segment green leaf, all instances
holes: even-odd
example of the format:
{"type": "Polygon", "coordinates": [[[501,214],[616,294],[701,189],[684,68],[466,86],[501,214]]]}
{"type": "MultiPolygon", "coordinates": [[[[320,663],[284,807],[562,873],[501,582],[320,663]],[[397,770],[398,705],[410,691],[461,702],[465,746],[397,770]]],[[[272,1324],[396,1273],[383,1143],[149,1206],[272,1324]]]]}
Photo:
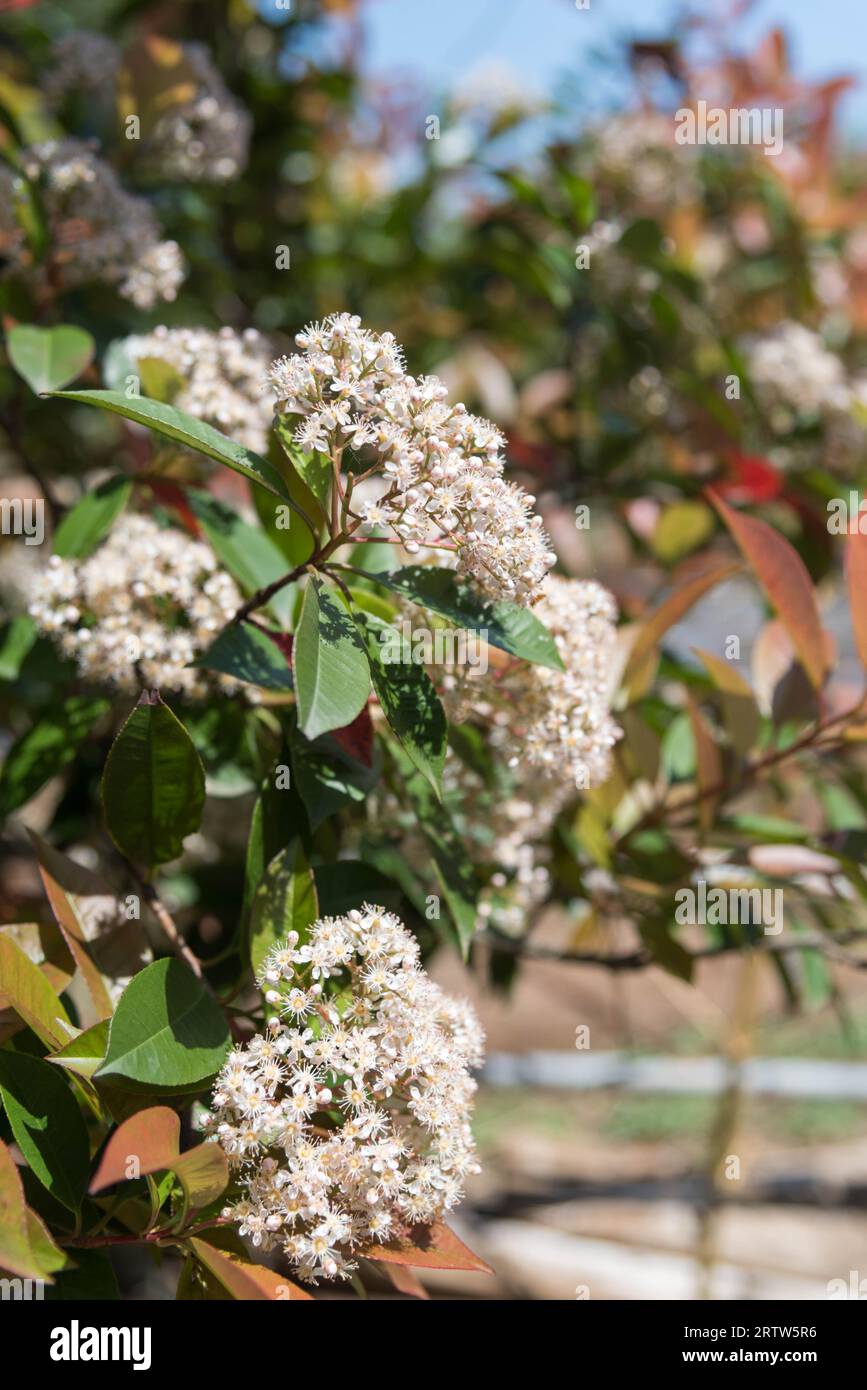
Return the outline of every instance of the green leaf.
{"type": "MultiPolygon", "coordinates": [[[[191,508],[215,553],[225,567],[238,581],[248,596],[286,574],[289,567],[283,553],[264,531],[245,522],[232,510],[207,493],[190,488],[187,493],[191,508]]],[[[276,593],[267,606],[283,624],[291,620],[295,586],[288,585],[276,593]]]]}
{"type": "Polygon", "coordinates": [[[390,634],[397,635],[395,629],[378,621],[369,614],[357,613],[356,620],[366,645],[374,688],[389,724],[413,764],[432,786],[439,797],[442,790],[442,775],[448,738],[447,720],[442,705],[431,680],[421,662],[387,661],[383,641],[390,634]]]}
{"type": "Polygon", "coordinates": [[[251,906],[249,932],[249,956],[254,975],[272,946],[293,931],[297,932],[302,943],[306,938],[307,930],[319,915],[316,884],[301,841],[297,839],[277,854],[269,864],[263,879],[256,891],[251,906]]]}
{"type": "Polygon", "coordinates": [[[653,551],[665,565],[672,566],[679,560],[703,543],[713,531],[715,526],[714,515],[709,506],[699,500],[680,500],[667,507],[660,516],[650,542],[653,551]]]}
{"type": "Polygon", "coordinates": [[[403,894],[401,888],[384,873],[370,864],[356,860],[340,860],[334,863],[317,866],[315,873],[320,916],[343,916],[364,901],[378,904],[401,915],[403,894]]]}
{"type": "Polygon", "coordinates": [[[18,324],[6,334],[6,347],[11,364],[36,394],[56,391],[81,375],[93,359],[95,344],[91,334],[78,327],[66,325],[49,328],[18,324]]]}
{"type": "Polygon", "coordinates": [[[557,670],[564,669],[554,638],[532,610],[507,601],[487,601],[470,583],[460,580],[452,571],[434,567],[410,566],[389,574],[376,574],[376,581],[399,595],[450,619],[461,628],[481,633],[488,643],[522,659],[557,670]]]}
{"type": "Polygon", "coordinates": [[[75,1254],[76,1267],[65,1270],[57,1275],[53,1284],[46,1292],[46,1301],[118,1301],[120,1296],[116,1276],[108,1257],[99,1250],[76,1249],[75,1254]]]}
{"type": "Polygon", "coordinates": [[[274,420],[275,431],[286,454],[293,468],[308,489],[323,507],[327,506],[332,480],[332,466],[330,461],[325,455],[318,453],[305,453],[294,439],[292,426],[287,416],[277,413],[274,420]]]}
{"type": "Polygon", "coordinates": [[[221,1196],[229,1181],[228,1161],[224,1152],[218,1144],[203,1142],[186,1151],[177,1158],[171,1166],[183,1188],[186,1205],[185,1211],[191,1208],[202,1209],[221,1196]]]}
{"type": "Polygon", "coordinates": [[[287,507],[284,497],[276,501],[260,488],[253,488],[253,500],[260,522],[272,541],[281,550],[292,570],[311,557],[322,534],[325,519],[316,498],[298,473],[288,461],[274,436],[269,441],[268,461],[280,476],[292,507],[287,507]]]}
{"type": "Polygon", "coordinates": [[[475,870],[446,808],[437,800],[429,782],[414,768],[407,756],[398,749],[394,749],[395,762],[403,776],[406,791],[416,815],[418,825],[430,849],[437,877],[452,918],[463,957],[467,958],[477,923],[479,886],[475,870]]]}
{"type": "Polygon", "coordinates": [[[28,1207],[25,1213],[25,1218],[31,1250],[47,1275],[62,1269],[70,1262],[66,1252],[56,1244],[45,1222],[39,1213],[28,1207]]]}
{"type": "Polygon", "coordinates": [[[315,830],[323,821],[350,801],[362,802],[379,779],[380,769],[377,759],[370,767],[356,760],[329,735],[322,736],[314,742],[307,741],[296,729],[292,740],[291,757],[293,781],[305,809],[311,830],[315,830]]]}
{"type": "Polygon", "coordinates": [[[294,674],[300,729],[311,740],[326,732],[345,727],[358,715],[366,703],[370,692],[370,672],[366,651],[352,618],[323,583],[314,577],[306,588],[293,651],[294,674]]]}
{"type": "Polygon", "coordinates": [[[78,1211],[86,1189],[89,1166],[89,1144],[87,1130],[79,1107],[62,1074],[42,1060],[26,1054],[0,1050],[0,1095],[16,1142],[30,1168],[53,1197],[74,1213],[78,1211]]]}
{"type": "Polygon", "coordinates": [[[290,692],[293,688],[293,676],[285,656],[267,634],[247,622],[230,624],[222,631],[208,649],[201,653],[194,664],[200,667],[218,672],[264,689],[290,692]]]}
{"type": "Polygon", "coordinates": [[[211,426],[167,404],[144,397],[129,397],[120,392],[104,391],[89,391],[67,392],[51,391],[49,395],[101,408],[148,427],[158,434],[199,452],[223,464],[291,504],[285,486],[276,469],[265,459],[253,451],[223,435],[211,426]]]}
{"type": "Polygon", "coordinates": [[[230,1044],[229,1031],[222,1011],[205,984],[177,959],[162,959],[145,968],[131,981],[121,997],[110,1026],[108,1049],[103,1064],[94,1075],[97,1081],[106,1078],[169,1089],[203,1084],[220,1069],[230,1044]]]}
{"type": "Polygon", "coordinates": [[[690,984],[693,975],[694,961],[691,955],[670,932],[665,923],[658,920],[647,920],[639,923],[639,930],[642,940],[652,956],[655,963],[676,977],[690,984]]]}
{"type": "MultiPolygon", "coordinates": [[[[721,828],[747,836],[751,841],[776,842],[789,843],[811,839],[811,832],[808,826],[781,817],[750,812],[744,812],[724,818],[721,822],[721,828]]],[[[838,847],[844,853],[844,847],[841,843],[838,847]]]]}
{"type": "Polygon", "coordinates": [[[0,934],[0,993],[6,997],[6,1002],[36,1034],[45,1045],[52,1049],[64,1046],[74,1034],[74,1029],[66,1011],[57,994],[41,970],[10,937],[0,934]]]}
{"type": "Polygon", "coordinates": [[[46,1057],[46,1062],[63,1068],[89,1081],[103,1061],[107,1049],[109,1032],[109,1021],[104,1018],[46,1057]]]}
{"type": "Polygon", "coordinates": [[[106,699],[81,696],[73,696],[61,702],[54,710],[44,713],[31,728],[16,741],[7,754],[0,775],[0,815],[6,815],[28,801],[51,778],[72,762],[96,723],[111,706],[106,699]]]}
{"type": "Polygon", "coordinates": [[[121,474],[108,479],[83,497],[62,519],[54,535],[54,553],[63,557],[83,558],[91,553],[109,531],[117,518],[125,508],[132,491],[132,481],[121,474]]]}
{"type": "Polygon", "coordinates": [[[0,644],[0,680],[9,681],[15,680],[19,675],[23,661],[36,641],[38,633],[35,623],[28,615],[22,614],[15,617],[4,629],[0,644]]]}
{"type": "Polygon", "coordinates": [[[289,763],[289,754],[286,750],[267,777],[263,779],[252,814],[247,846],[242,917],[247,922],[255,891],[262,880],[268,866],[279,850],[288,845],[293,836],[307,830],[305,811],[292,781],[289,763]],[[278,775],[282,781],[288,779],[288,785],[277,785],[278,775]]]}
{"type": "Polygon", "coordinates": [[[162,358],[148,356],[136,359],[135,365],[145,396],[170,404],[184,388],[186,383],[183,374],[162,358]]]}
{"type": "Polygon", "coordinates": [[[101,790],[107,828],[117,848],[133,862],[151,866],[171,861],[181,854],[184,838],[199,827],[205,794],[204,773],[198,754],[185,728],[160,698],[158,692],[145,693],[119,732],[109,752],[102,779],[101,790]]]}

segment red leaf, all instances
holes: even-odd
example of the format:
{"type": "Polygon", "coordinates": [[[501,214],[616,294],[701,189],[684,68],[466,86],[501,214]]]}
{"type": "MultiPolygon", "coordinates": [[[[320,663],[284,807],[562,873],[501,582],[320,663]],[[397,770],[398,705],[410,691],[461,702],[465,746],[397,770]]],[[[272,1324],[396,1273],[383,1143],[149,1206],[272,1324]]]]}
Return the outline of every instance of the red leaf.
{"type": "Polygon", "coordinates": [[[779,496],[782,492],[784,480],[780,472],[764,458],[744,454],[737,450],[732,450],[727,454],[728,474],[717,486],[719,494],[734,503],[755,504],[771,500],[779,496]]]}
{"type": "Polygon", "coordinates": [[[357,1253],[369,1259],[391,1264],[442,1269],[453,1269],[492,1274],[492,1268],[471,1250],[444,1223],[439,1222],[428,1225],[418,1225],[406,1228],[405,1232],[383,1245],[373,1245],[362,1248],[357,1253]]]}
{"type": "Polygon", "coordinates": [[[788,541],[767,523],[735,511],[710,488],[709,497],[742,553],[752,568],[792,639],[801,664],[814,687],[821,688],[827,668],[825,645],[814,589],[807,569],[798,553],[788,541]]]}
{"type": "Polygon", "coordinates": [[[270,638],[284,656],[288,666],[291,668],[292,664],[293,642],[294,641],[293,634],[285,633],[270,629],[262,625],[258,625],[263,632],[270,638]]]}
{"type": "Polygon", "coordinates": [[[373,725],[367,704],[351,723],[340,729],[332,731],[332,737],[352,758],[368,767],[372,766],[374,736],[373,725]]]}
{"type": "Polygon", "coordinates": [[[121,1181],[171,1168],[179,1153],[180,1120],[177,1114],[168,1107],[157,1106],[139,1112],[121,1124],[108,1141],[89,1189],[92,1194],[121,1181]],[[130,1158],[136,1159],[137,1170],[133,1175],[127,1171],[130,1158]]]}
{"type": "Polygon", "coordinates": [[[184,527],[192,536],[198,539],[202,536],[198,521],[188,503],[185,491],[181,486],[172,480],[148,476],[147,482],[157,501],[176,512],[184,527]]]}

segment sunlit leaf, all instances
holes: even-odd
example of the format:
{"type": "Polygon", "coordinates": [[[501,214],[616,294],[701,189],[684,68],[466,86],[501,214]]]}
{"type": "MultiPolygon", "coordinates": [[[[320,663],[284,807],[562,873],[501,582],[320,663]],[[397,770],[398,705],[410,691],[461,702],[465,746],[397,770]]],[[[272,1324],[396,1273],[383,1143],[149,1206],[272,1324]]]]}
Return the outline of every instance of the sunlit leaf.
{"type": "Polygon", "coordinates": [[[223,1013],[205,984],[177,959],[162,959],[148,966],[129,983],[120,1000],[110,1026],[109,1043],[104,1062],[95,1074],[96,1081],[109,1078],[121,1085],[126,1082],[168,1088],[185,1089],[206,1081],[220,1069],[229,1045],[229,1032],[223,1013]]]}
{"type": "Polygon", "coordinates": [[[417,1225],[409,1227],[404,1235],[385,1244],[373,1244],[361,1247],[357,1253],[367,1258],[383,1262],[426,1268],[445,1269],[492,1274],[491,1267],[463,1243],[448,1226],[439,1221],[428,1225],[417,1225]]]}
{"type": "Polygon", "coordinates": [[[312,1296],[283,1276],[265,1266],[251,1263],[233,1251],[217,1248],[211,1238],[207,1240],[203,1238],[192,1238],[189,1243],[197,1257],[236,1300],[272,1301],[310,1300],[312,1296]]]}
{"type": "Polygon", "coordinates": [[[36,394],[58,390],[81,375],[93,359],[95,347],[92,335],[85,330],[71,325],[61,325],[46,329],[33,325],[17,324],[6,334],[6,349],[12,365],[36,394]]]}

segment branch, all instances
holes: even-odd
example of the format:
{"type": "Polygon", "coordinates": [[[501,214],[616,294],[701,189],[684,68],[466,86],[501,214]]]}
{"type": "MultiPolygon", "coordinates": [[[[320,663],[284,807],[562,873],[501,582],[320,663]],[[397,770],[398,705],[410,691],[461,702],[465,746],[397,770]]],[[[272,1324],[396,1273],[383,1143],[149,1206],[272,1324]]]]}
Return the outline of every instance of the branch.
{"type": "MultiPolygon", "coordinates": [[[[622,842],[635,832],[657,823],[665,817],[667,811],[676,814],[694,809],[707,800],[719,797],[727,799],[746,789],[756,777],[796,754],[815,745],[818,750],[823,751],[827,745],[818,743],[820,736],[830,731],[834,726],[854,719],[862,710],[867,700],[867,692],[854,707],[817,724],[799,739],[782,749],[778,749],[753,763],[747,764],[738,779],[732,783],[723,780],[705,788],[686,799],[674,804],[664,798],[642,815],[636,823],[623,833],[618,842],[622,842]]],[[[835,742],[842,737],[842,733],[832,736],[835,742]]]]}
{"type": "Polygon", "coordinates": [[[181,935],[173,918],[151,882],[128,860],[124,859],[130,872],[138,883],[145,901],[151,909],[160,927],[171,946],[174,953],[185,962],[199,979],[203,979],[202,964],[181,935]]]}

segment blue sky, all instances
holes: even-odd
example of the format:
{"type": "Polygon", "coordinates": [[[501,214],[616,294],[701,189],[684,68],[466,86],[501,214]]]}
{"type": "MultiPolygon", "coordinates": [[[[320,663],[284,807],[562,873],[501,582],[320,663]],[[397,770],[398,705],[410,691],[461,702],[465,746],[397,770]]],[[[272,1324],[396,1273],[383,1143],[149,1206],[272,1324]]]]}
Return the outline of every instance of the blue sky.
{"type": "MultiPolygon", "coordinates": [[[[497,60],[515,67],[531,86],[544,92],[563,71],[582,73],[592,49],[607,46],[620,33],[652,37],[670,32],[670,16],[677,11],[671,0],[590,0],[590,10],[577,11],[573,0],[371,0],[366,4],[364,64],[375,74],[412,77],[437,92],[483,61],[497,60]]],[[[790,37],[795,69],[801,75],[814,79],[849,73],[861,79],[859,88],[844,100],[845,128],[867,135],[867,4],[858,0],[757,0],[752,14],[737,29],[748,45],[774,25],[782,26],[790,37]]],[[[720,0],[704,0],[704,9],[711,10],[720,0]]]]}

